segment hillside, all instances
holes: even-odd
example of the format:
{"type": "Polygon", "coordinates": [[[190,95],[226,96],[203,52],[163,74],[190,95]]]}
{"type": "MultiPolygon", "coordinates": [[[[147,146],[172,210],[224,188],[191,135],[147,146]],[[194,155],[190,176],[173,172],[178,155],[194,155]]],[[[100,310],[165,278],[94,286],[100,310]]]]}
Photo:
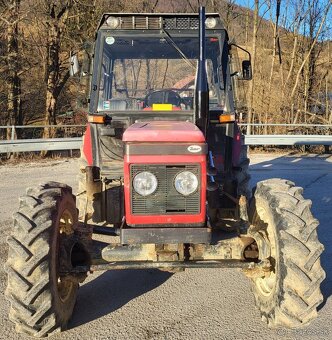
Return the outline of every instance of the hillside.
{"type": "Polygon", "coordinates": [[[109,2],[105,0],[83,1],[8,0],[0,2],[0,13],[4,19],[1,23],[0,44],[0,125],[27,124],[33,121],[40,120],[48,124],[56,123],[59,115],[76,110],[76,97],[79,90],[77,82],[68,77],[68,63],[70,51],[80,51],[84,41],[93,39],[95,29],[102,12],[188,12],[197,11],[198,3],[206,5],[208,11],[219,12],[232,39],[238,44],[251,52],[254,74],[253,81],[248,83],[239,82],[239,100],[244,119],[251,122],[328,123],[332,121],[330,97],[331,87],[330,67],[331,63],[330,43],[326,38],[330,35],[331,13],[329,0],[309,0],[307,6],[299,6],[300,0],[288,5],[287,11],[283,10],[276,30],[276,9],[272,8],[264,14],[264,20],[257,14],[262,12],[262,1],[251,1],[253,10],[236,5],[233,1],[180,1],[170,0],[148,1],[144,0],[118,1],[110,7],[109,2]]]}

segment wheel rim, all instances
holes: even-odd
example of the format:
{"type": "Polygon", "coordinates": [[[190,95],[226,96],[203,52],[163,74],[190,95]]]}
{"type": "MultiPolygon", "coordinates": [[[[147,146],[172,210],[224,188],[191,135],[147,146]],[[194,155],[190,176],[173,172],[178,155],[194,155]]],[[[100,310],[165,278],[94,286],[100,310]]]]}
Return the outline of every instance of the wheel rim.
{"type": "Polygon", "coordinates": [[[256,285],[262,295],[266,296],[270,296],[273,291],[274,291],[276,283],[276,274],[272,272],[271,272],[269,276],[267,277],[261,277],[256,279],[256,285]]]}
{"type": "MultiPolygon", "coordinates": [[[[61,243],[62,238],[63,238],[72,234],[73,234],[73,223],[74,219],[72,215],[68,209],[64,210],[60,218],[59,223],[59,242],[61,243]]],[[[74,288],[74,283],[61,277],[57,270],[57,288],[59,297],[62,302],[66,302],[70,297],[74,288]]]]}
{"type": "Polygon", "coordinates": [[[261,230],[266,230],[266,232],[262,232],[263,236],[269,241],[271,250],[270,261],[272,266],[271,270],[265,276],[256,278],[255,281],[256,286],[261,295],[268,297],[273,294],[276,288],[277,282],[277,262],[276,260],[277,256],[276,241],[275,232],[272,225],[271,221],[268,217],[269,215],[263,207],[257,209],[253,223],[255,226],[259,226],[261,230]]]}
{"type": "Polygon", "coordinates": [[[60,234],[64,234],[69,235],[73,234],[73,217],[71,213],[66,209],[67,210],[64,210],[60,218],[59,225],[59,230],[60,234]]]}

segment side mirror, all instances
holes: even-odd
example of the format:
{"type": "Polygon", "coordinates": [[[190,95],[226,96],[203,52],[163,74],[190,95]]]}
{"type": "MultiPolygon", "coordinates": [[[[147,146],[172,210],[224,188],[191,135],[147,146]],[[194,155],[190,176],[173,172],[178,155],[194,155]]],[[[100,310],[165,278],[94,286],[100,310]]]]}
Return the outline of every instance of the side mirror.
{"type": "Polygon", "coordinates": [[[90,76],[91,69],[90,71],[91,65],[91,59],[88,53],[85,53],[84,58],[82,64],[81,73],[81,77],[85,77],[90,76]]]}
{"type": "Polygon", "coordinates": [[[249,51],[246,50],[238,45],[234,44],[236,43],[231,43],[230,46],[233,46],[242,51],[248,55],[249,59],[243,60],[242,63],[242,74],[238,74],[240,73],[236,70],[236,72],[232,73],[231,76],[238,76],[238,79],[241,80],[251,80],[252,78],[252,77],[251,56],[249,51]]]}
{"type": "Polygon", "coordinates": [[[252,71],[251,64],[250,60],[243,60],[242,63],[242,79],[245,80],[251,80],[252,78],[252,71]]]}
{"type": "Polygon", "coordinates": [[[93,44],[88,41],[86,42],[85,42],[83,47],[84,49],[84,55],[82,64],[81,77],[83,77],[90,76],[91,70],[91,65],[93,49],[93,44]]]}
{"type": "Polygon", "coordinates": [[[79,63],[77,55],[75,54],[70,56],[70,70],[69,68],[70,76],[72,77],[76,75],[79,71],[79,63]]]}

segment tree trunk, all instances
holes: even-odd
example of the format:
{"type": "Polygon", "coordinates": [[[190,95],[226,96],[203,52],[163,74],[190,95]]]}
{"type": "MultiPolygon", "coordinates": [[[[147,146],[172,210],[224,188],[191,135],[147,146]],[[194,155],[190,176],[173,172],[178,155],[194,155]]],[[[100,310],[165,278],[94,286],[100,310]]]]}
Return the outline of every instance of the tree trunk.
{"type": "MultiPolygon", "coordinates": [[[[11,21],[7,21],[7,71],[8,73],[6,82],[7,86],[7,106],[8,118],[7,125],[13,125],[22,124],[21,109],[21,80],[19,74],[20,67],[19,54],[18,31],[20,4],[20,0],[11,0],[9,3],[10,9],[9,16],[11,21]]],[[[7,139],[12,139],[12,130],[8,128],[7,135],[7,139]]]]}
{"type": "MultiPolygon", "coordinates": [[[[46,92],[45,115],[44,124],[49,125],[56,124],[56,109],[59,96],[66,81],[69,77],[68,72],[63,73],[61,69],[60,56],[62,36],[68,17],[69,11],[72,6],[72,1],[67,1],[56,14],[57,1],[53,1],[49,6],[48,21],[47,19],[48,29],[48,36],[47,45],[48,55],[46,69],[46,86],[47,84],[46,92]]],[[[49,127],[45,127],[43,137],[48,138],[52,137],[53,133],[49,127]]]]}
{"type": "Polygon", "coordinates": [[[325,9],[324,13],[321,20],[319,27],[314,39],[306,56],[305,56],[303,61],[298,71],[296,76],[295,83],[291,92],[291,97],[293,100],[295,93],[295,92],[298,86],[300,77],[304,67],[306,64],[315,46],[320,34],[327,17],[329,11],[331,6],[331,2],[329,2],[325,9]]]}
{"type": "Polygon", "coordinates": [[[309,108],[308,109],[309,93],[309,71],[308,69],[305,75],[304,90],[304,121],[306,124],[306,112],[307,112],[309,108]]]}
{"type": "Polygon", "coordinates": [[[298,40],[298,34],[297,29],[295,29],[294,34],[294,38],[292,54],[291,59],[290,67],[287,75],[286,80],[283,87],[283,90],[285,90],[287,84],[291,77],[293,72],[295,59],[296,55],[298,40]]]}
{"type": "MultiPolygon", "coordinates": [[[[271,91],[273,79],[275,62],[276,56],[277,47],[278,33],[278,21],[279,17],[277,13],[276,17],[276,21],[277,22],[273,23],[271,18],[271,23],[273,27],[273,51],[271,63],[269,80],[268,85],[268,92],[267,101],[268,99],[267,105],[265,109],[265,116],[264,123],[267,124],[268,122],[268,117],[270,112],[271,96],[271,91]]],[[[267,125],[265,125],[264,130],[264,134],[267,134],[267,125]]],[[[264,97],[264,93],[263,91],[263,95],[264,97]]]]}
{"type": "Polygon", "coordinates": [[[123,83],[125,91],[126,98],[130,97],[129,96],[128,88],[127,73],[127,69],[125,64],[125,60],[123,59],[120,60],[121,63],[123,75],[123,81],[124,81],[123,83]]]}
{"type": "MultiPolygon", "coordinates": [[[[255,72],[256,50],[257,33],[258,29],[258,20],[259,4],[259,0],[255,0],[254,16],[253,31],[252,52],[252,69],[253,77],[249,84],[249,99],[248,112],[248,116],[247,123],[250,124],[252,123],[253,112],[254,98],[254,88],[255,72]]],[[[248,125],[247,130],[247,134],[250,135],[252,130],[250,125],[248,125]]]]}
{"type": "MultiPolygon", "coordinates": [[[[325,108],[326,120],[329,121],[330,104],[329,89],[329,68],[326,73],[325,82],[325,108]]],[[[328,41],[328,64],[329,66],[331,61],[330,54],[330,41],[328,41]]]]}
{"type": "Polygon", "coordinates": [[[248,45],[249,37],[248,38],[249,34],[249,10],[246,10],[246,14],[245,17],[246,15],[245,28],[245,46],[247,49],[248,45]]]}
{"type": "MultiPolygon", "coordinates": [[[[48,33],[48,46],[47,71],[47,76],[46,100],[45,104],[46,108],[44,125],[49,125],[56,124],[56,109],[57,101],[56,90],[60,72],[59,67],[59,55],[60,51],[61,31],[58,22],[54,17],[54,22],[50,25],[48,33]]],[[[51,138],[51,130],[49,127],[45,127],[44,132],[44,138],[51,138]]]]}

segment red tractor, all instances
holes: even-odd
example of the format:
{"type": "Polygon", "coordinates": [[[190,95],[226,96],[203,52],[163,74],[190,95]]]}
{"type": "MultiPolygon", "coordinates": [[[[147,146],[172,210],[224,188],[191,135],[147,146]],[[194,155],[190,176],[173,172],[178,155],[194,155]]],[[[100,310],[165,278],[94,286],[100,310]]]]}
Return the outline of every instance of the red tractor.
{"type": "Polygon", "coordinates": [[[17,332],[40,337],[65,329],[73,311],[79,286],[90,272],[100,270],[157,268],[170,271],[180,271],[186,268],[241,268],[250,279],[257,304],[263,319],[272,327],[298,327],[308,323],[317,316],[317,307],[323,300],[319,285],[325,276],[319,260],[324,246],[318,241],[316,229],[318,222],[310,213],[311,202],[303,198],[302,189],[284,179],[270,179],[258,183],[251,194],[248,187],[249,182],[247,149],[236,121],[237,115],[234,105],[234,79],[251,80],[250,57],[242,62],[242,70],[231,69],[231,52],[236,46],[230,42],[218,14],[206,14],[202,7],[199,14],[105,14],[100,23],[91,60],[93,71],[84,70],[85,77],[91,75],[88,122],[83,145],[79,189],[75,198],[69,185],[52,182],[27,190],[27,195],[21,198],[19,210],[14,216],[14,229],[8,239],[9,251],[7,264],[8,280],[6,295],[11,303],[9,318],[15,323],[17,332]]]}

